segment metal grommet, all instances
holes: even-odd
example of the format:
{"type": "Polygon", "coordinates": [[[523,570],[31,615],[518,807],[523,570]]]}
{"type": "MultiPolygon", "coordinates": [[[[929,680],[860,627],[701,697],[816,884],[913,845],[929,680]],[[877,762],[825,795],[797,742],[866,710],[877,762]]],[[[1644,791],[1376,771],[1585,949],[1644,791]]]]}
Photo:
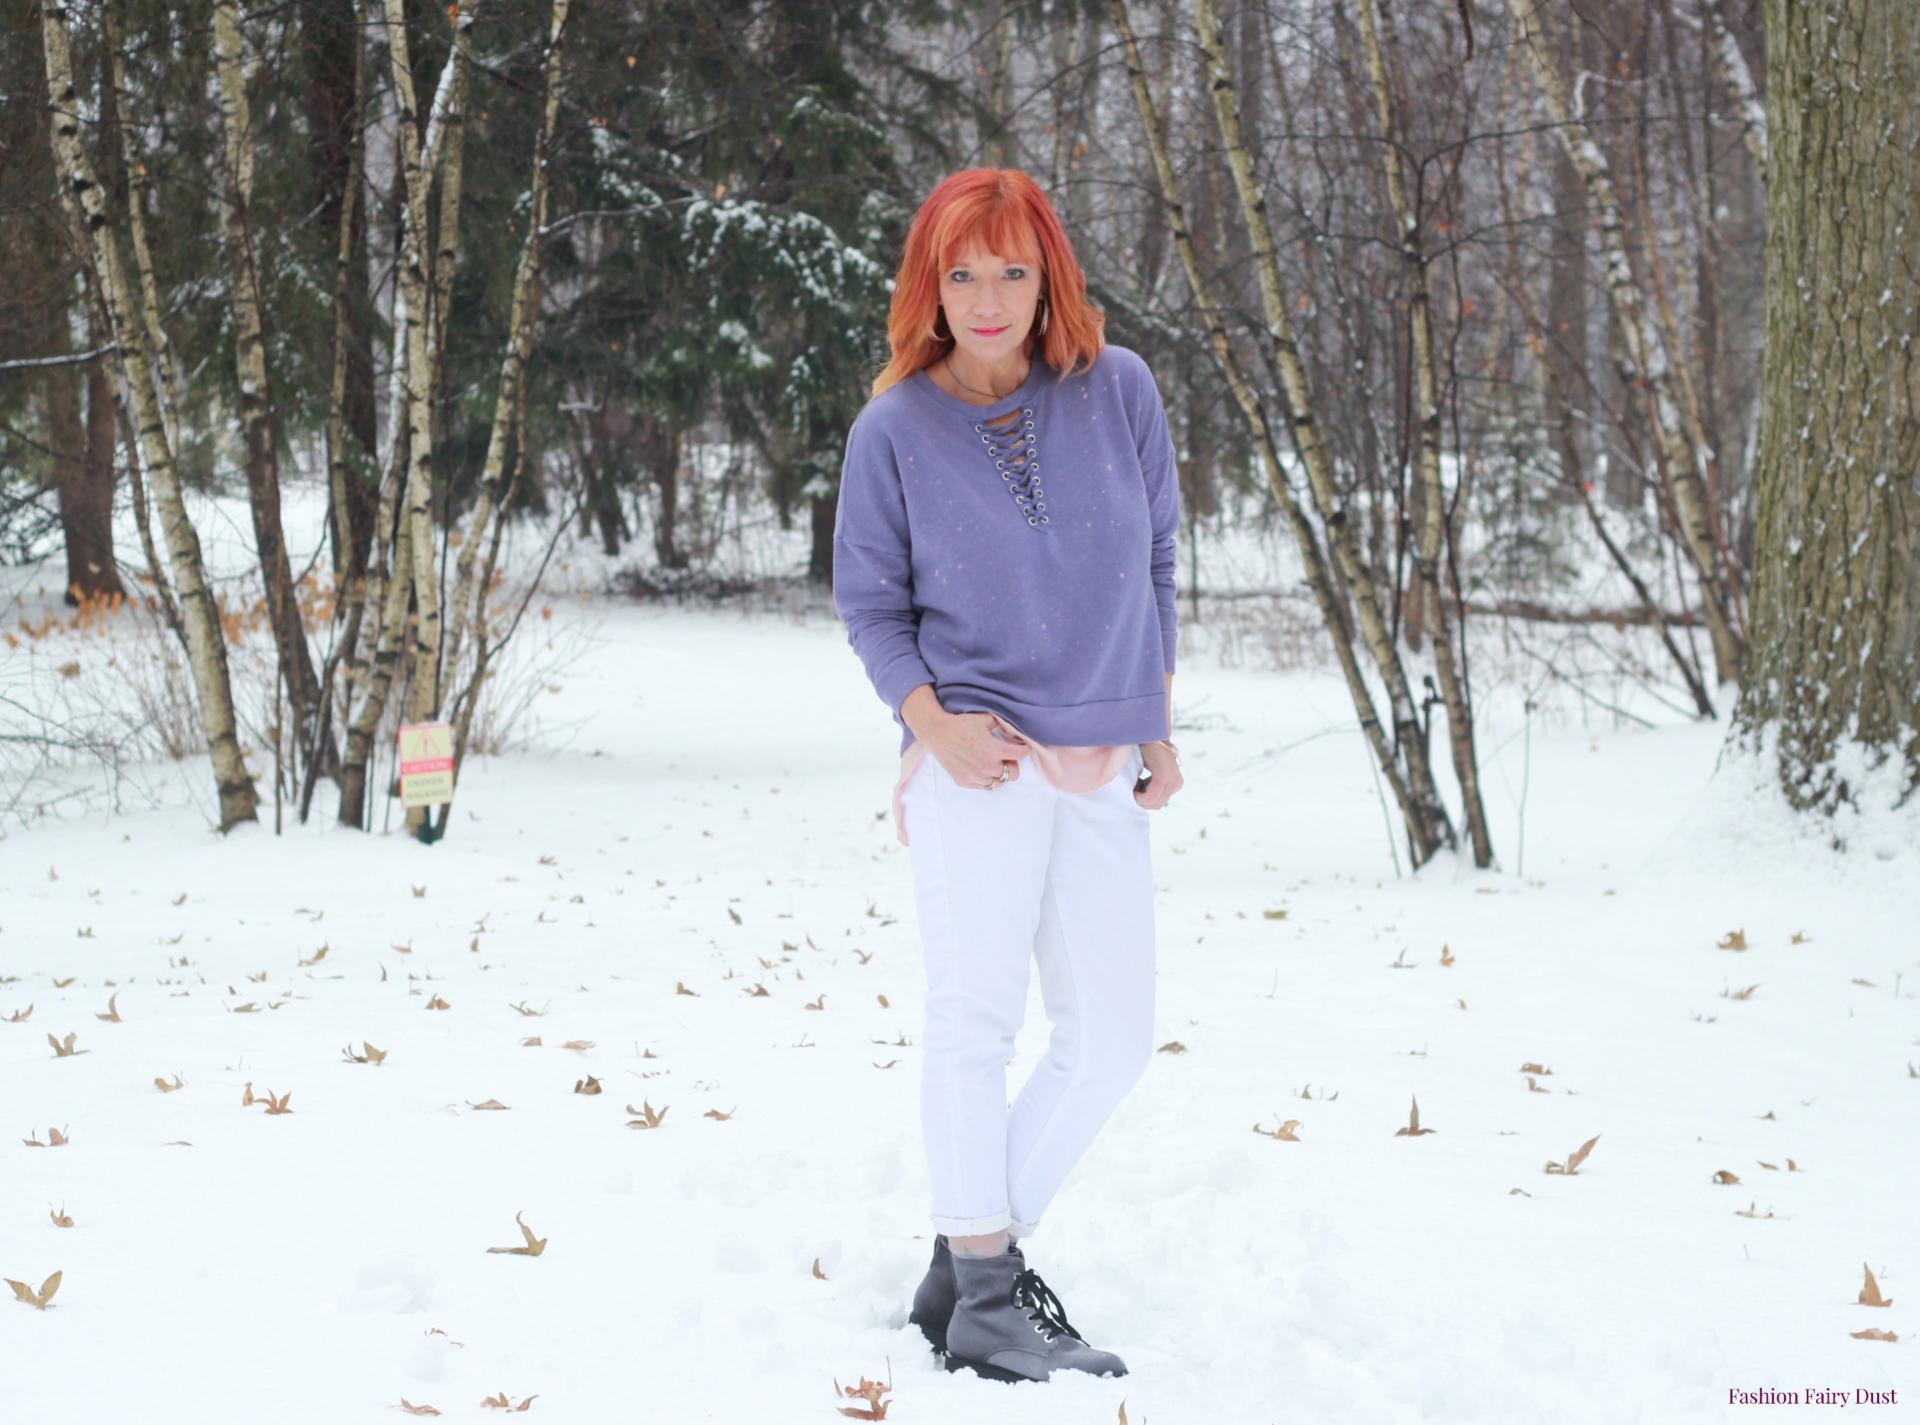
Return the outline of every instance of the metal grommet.
{"type": "Polygon", "coordinates": [[[1050,522],[1048,516],[1042,515],[1039,522],[1045,524],[1050,522]]]}
{"type": "Polygon", "coordinates": [[[1036,525],[1039,521],[1033,516],[1029,515],[1026,521],[1031,525],[1036,525]]]}

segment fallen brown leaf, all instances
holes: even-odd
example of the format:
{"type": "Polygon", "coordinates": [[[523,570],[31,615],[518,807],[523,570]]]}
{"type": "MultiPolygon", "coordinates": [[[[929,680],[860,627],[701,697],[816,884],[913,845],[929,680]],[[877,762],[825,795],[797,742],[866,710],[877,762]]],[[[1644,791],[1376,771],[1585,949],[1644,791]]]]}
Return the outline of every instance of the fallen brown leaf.
{"type": "Polygon", "coordinates": [[[532,1230],[522,1220],[521,1212],[516,1212],[516,1219],[525,1239],[525,1245],[512,1247],[488,1247],[486,1253],[515,1254],[536,1257],[543,1253],[547,1238],[537,1238],[532,1230]]]}
{"type": "Polygon", "coordinates": [[[527,1410],[536,1397],[532,1394],[525,1398],[519,1406],[511,1406],[505,1392],[501,1392],[498,1397],[489,1397],[480,1402],[483,1406],[523,1412],[527,1410]]]}
{"type": "Polygon", "coordinates": [[[834,1386],[837,1395],[842,1398],[863,1398],[866,1402],[866,1409],[842,1406],[838,1408],[840,1413],[848,1417],[869,1420],[886,1420],[888,1404],[880,1398],[892,1390],[891,1377],[884,1386],[877,1382],[868,1380],[863,1374],[857,1387],[840,1387],[835,1377],[834,1386]]]}
{"type": "Polygon", "coordinates": [[[42,1284],[37,1292],[23,1282],[11,1279],[3,1279],[12,1289],[17,1299],[41,1310],[46,1309],[60,1284],[63,1272],[56,1270],[42,1284]]]}
{"type": "Polygon", "coordinates": [[[669,1106],[665,1105],[659,1110],[652,1109],[649,1101],[643,1099],[643,1109],[638,1111],[632,1109],[631,1105],[626,1105],[626,1111],[631,1115],[637,1115],[628,1123],[628,1127],[641,1130],[657,1128],[661,1123],[669,1106]]]}
{"type": "Polygon", "coordinates": [[[1864,1283],[1857,1298],[1857,1303],[1873,1307],[1891,1307],[1892,1299],[1882,1297],[1873,1274],[1868,1266],[1863,1261],[1864,1283]]]}
{"type": "Polygon", "coordinates": [[[1550,1161],[1545,1165],[1544,1171],[1551,1174],[1576,1175],[1579,1166],[1597,1142],[1598,1134],[1583,1144],[1571,1154],[1565,1165],[1550,1161]]]}
{"type": "Polygon", "coordinates": [[[1413,1136],[1438,1131],[1433,1129],[1422,1128],[1419,1124],[1417,1097],[1413,1097],[1409,1124],[1396,1129],[1394,1136],[1413,1136]]]}

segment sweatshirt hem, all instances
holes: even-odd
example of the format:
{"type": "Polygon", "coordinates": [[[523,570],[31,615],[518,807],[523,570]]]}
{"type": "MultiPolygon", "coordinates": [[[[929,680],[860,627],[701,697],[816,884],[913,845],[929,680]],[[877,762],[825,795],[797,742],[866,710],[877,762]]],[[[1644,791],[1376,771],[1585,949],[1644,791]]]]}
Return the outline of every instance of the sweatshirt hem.
{"type": "MultiPolygon", "coordinates": [[[[1031,739],[1050,746],[1110,746],[1151,742],[1167,737],[1167,697],[1164,690],[1136,697],[1061,705],[1032,704],[968,685],[935,683],[936,696],[947,713],[990,712],[1006,718],[1031,739]]],[[[917,739],[903,723],[902,754],[917,739]]]]}

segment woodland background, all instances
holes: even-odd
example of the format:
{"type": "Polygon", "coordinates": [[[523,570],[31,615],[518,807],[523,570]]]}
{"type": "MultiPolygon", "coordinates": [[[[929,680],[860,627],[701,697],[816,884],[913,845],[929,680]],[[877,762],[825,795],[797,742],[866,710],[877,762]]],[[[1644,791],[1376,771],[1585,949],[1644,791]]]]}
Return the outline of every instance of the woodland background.
{"type": "MultiPolygon", "coordinates": [[[[1830,814],[1877,769],[1900,801],[1916,786],[1915,303],[1915,17],[1907,7],[1720,0],[1290,4],[1142,3],[418,4],[408,0],[172,5],[16,5],[0,47],[0,549],[10,561],[64,559],[73,621],[129,606],[154,629],[198,730],[167,750],[211,757],[222,828],[257,816],[268,777],[279,805],[363,826],[386,787],[369,767],[400,720],[453,719],[463,760],[498,657],[533,590],[502,591],[505,529],[595,538],[632,596],[742,598],[773,588],[825,589],[843,435],[880,363],[892,265],[919,195],[960,165],[1017,165],[1037,175],[1065,220],[1111,338],[1142,351],[1158,379],[1180,447],[1189,621],[1255,617],[1338,668],[1414,865],[1452,847],[1492,864],[1473,733],[1476,638],[1523,650],[1554,681],[1623,676],[1776,761],[1788,800],[1830,814]],[[209,575],[186,500],[245,492],[254,568],[209,575]],[[804,561],[744,570],[728,554],[756,527],[803,534],[804,561]],[[303,491],[325,500],[325,541],[291,548],[281,507],[303,491]],[[1209,540],[1264,540],[1264,569],[1219,568],[1209,540]]],[[[6,745],[32,768],[99,755],[147,725],[77,731],[31,686],[7,701],[6,745]]],[[[428,840],[445,828],[416,808],[407,826],[428,840]]]]}

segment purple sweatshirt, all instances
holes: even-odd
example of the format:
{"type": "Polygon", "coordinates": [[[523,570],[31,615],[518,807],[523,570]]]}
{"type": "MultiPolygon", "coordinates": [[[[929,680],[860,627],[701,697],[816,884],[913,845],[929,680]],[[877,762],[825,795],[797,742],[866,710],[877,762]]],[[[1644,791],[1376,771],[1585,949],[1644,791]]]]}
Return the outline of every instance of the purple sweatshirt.
{"type": "Polygon", "coordinates": [[[1036,355],[1023,386],[991,405],[972,405],[940,389],[923,370],[877,395],[860,411],[849,432],[834,534],[833,602],[870,680],[902,728],[902,752],[916,740],[899,715],[902,701],[919,684],[930,683],[945,710],[999,713],[1039,742],[1061,747],[1156,741],[1169,733],[1165,675],[1173,670],[1176,645],[1175,553],[1180,504],[1175,455],[1157,385],[1137,352],[1108,343],[1088,371],[1066,379],[1036,355]],[[992,422],[1012,410],[1020,419],[1002,432],[992,422]]]}

